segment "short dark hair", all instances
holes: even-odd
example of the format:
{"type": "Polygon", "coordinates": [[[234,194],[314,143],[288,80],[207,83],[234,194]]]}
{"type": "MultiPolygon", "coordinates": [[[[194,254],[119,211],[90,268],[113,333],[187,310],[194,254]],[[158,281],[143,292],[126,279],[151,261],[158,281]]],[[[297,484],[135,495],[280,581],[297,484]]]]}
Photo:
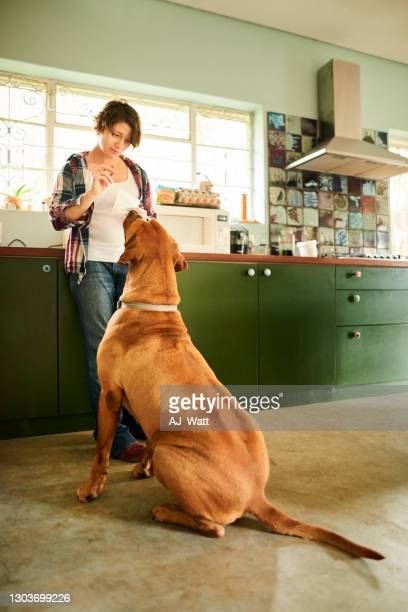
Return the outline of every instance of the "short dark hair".
{"type": "Polygon", "coordinates": [[[98,134],[102,133],[106,128],[110,129],[115,123],[124,122],[128,124],[132,131],[131,138],[131,143],[133,147],[137,147],[140,143],[141,137],[141,125],[140,118],[136,110],[123,99],[109,101],[95,117],[95,129],[98,134]]]}

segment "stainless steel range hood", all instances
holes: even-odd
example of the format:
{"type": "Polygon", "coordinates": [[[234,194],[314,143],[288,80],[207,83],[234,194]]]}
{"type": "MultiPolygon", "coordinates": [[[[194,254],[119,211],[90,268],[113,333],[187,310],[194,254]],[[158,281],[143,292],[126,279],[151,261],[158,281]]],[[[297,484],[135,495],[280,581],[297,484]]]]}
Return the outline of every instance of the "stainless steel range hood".
{"type": "Polygon", "coordinates": [[[390,152],[385,148],[362,141],[360,85],[360,69],[358,65],[340,60],[333,59],[318,71],[318,112],[320,128],[320,136],[323,142],[299,159],[289,164],[287,170],[305,170],[330,173],[378,180],[408,172],[408,159],[390,152]]]}

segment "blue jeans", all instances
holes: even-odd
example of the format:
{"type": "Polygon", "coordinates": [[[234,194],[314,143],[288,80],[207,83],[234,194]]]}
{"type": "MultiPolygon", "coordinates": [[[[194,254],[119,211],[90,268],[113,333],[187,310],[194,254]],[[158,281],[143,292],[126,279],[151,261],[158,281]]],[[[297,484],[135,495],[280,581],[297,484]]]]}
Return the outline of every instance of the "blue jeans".
{"type": "MultiPolygon", "coordinates": [[[[69,273],[70,288],[78,307],[80,321],[85,343],[87,367],[88,385],[92,410],[97,424],[100,386],[97,374],[96,354],[100,342],[103,336],[108,322],[115,310],[117,302],[123,291],[128,266],[114,263],[94,261],[88,261],[86,265],[86,274],[78,286],[78,275],[74,273],[69,273]]],[[[127,425],[123,423],[123,411],[121,411],[110,455],[115,458],[135,440],[127,425]]]]}

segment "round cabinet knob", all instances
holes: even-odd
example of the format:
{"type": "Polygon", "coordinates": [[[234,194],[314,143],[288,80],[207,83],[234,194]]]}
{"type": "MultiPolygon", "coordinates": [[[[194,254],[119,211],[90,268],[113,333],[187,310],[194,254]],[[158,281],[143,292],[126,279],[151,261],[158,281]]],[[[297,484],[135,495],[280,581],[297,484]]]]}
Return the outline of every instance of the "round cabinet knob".
{"type": "Polygon", "coordinates": [[[353,303],[360,303],[361,299],[360,295],[356,294],[352,296],[351,295],[351,299],[353,303]]]}
{"type": "Polygon", "coordinates": [[[263,271],[264,276],[269,277],[271,276],[271,270],[269,268],[265,268],[263,271]]]}
{"type": "Polygon", "coordinates": [[[362,276],[362,272],[359,270],[358,270],[354,272],[353,271],[352,276],[355,278],[361,278],[362,276]]]}
{"type": "Polygon", "coordinates": [[[352,332],[352,338],[355,339],[360,339],[361,337],[361,332],[359,331],[356,331],[352,332]]]}
{"type": "Polygon", "coordinates": [[[257,274],[256,273],[255,269],[251,268],[247,270],[247,274],[249,277],[253,277],[257,274]]]}
{"type": "Polygon", "coordinates": [[[51,271],[51,266],[48,264],[46,264],[42,266],[42,270],[47,273],[51,271]]]}

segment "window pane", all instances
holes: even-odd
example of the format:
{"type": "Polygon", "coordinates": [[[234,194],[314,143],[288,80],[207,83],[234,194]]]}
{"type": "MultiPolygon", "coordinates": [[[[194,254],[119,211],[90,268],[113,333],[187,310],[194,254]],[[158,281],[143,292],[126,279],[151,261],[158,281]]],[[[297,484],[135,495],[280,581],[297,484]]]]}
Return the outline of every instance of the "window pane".
{"type": "Polygon", "coordinates": [[[60,168],[69,156],[74,153],[92,149],[96,143],[96,138],[94,130],[84,130],[58,127],[54,129],[54,160],[53,162],[54,168],[60,168]]]}
{"type": "Polygon", "coordinates": [[[30,200],[33,209],[41,210],[41,201],[47,196],[46,181],[46,171],[39,171],[23,169],[14,171],[10,169],[2,169],[0,172],[0,192],[10,193],[14,193],[20,186],[24,184],[32,190],[24,196],[24,199],[30,200]]]}
{"type": "Polygon", "coordinates": [[[94,126],[94,117],[103,107],[111,97],[110,95],[86,93],[82,91],[67,87],[56,86],[56,118],[57,122],[92,127],[94,126]]]}
{"type": "Polygon", "coordinates": [[[242,194],[245,193],[248,195],[248,210],[251,210],[251,203],[250,201],[249,190],[242,188],[225,187],[225,186],[214,185],[213,191],[220,194],[221,208],[228,210],[230,213],[230,220],[239,220],[241,217],[241,208],[242,194]]]}
{"type": "Polygon", "coordinates": [[[129,157],[141,165],[147,172],[151,180],[156,179],[166,180],[166,185],[169,181],[178,182],[191,182],[191,145],[186,143],[147,138],[142,140],[141,146],[134,150],[130,149],[127,153],[129,157]]]}
{"type": "Polygon", "coordinates": [[[27,121],[44,124],[46,119],[46,89],[44,83],[40,83],[25,81],[11,75],[0,75],[0,117],[7,119],[12,119],[22,121],[27,121]]]}
{"type": "Polygon", "coordinates": [[[177,138],[189,139],[190,135],[189,130],[189,106],[174,105],[146,104],[137,102],[132,104],[139,114],[141,119],[142,129],[143,134],[147,134],[177,138]]]}
{"type": "MultiPolygon", "coordinates": [[[[143,133],[154,135],[189,139],[189,106],[169,103],[151,103],[126,96],[124,99],[137,111],[140,116],[143,133]]],[[[119,93],[115,94],[108,94],[87,92],[67,86],[57,85],[56,90],[56,118],[57,122],[93,127],[95,116],[109,100],[122,97],[119,93]]]]}
{"type": "Polygon", "coordinates": [[[248,151],[226,149],[220,148],[197,146],[197,171],[206,175],[214,184],[244,186],[249,187],[250,183],[250,169],[249,165],[250,159],[248,151]]]}
{"type": "Polygon", "coordinates": [[[46,127],[16,122],[11,122],[7,121],[0,125],[0,167],[4,168],[10,165],[11,169],[16,170],[23,167],[46,168],[46,127]]]}
{"type": "Polygon", "coordinates": [[[232,148],[249,149],[249,125],[242,121],[207,116],[197,113],[197,143],[210,145],[227,146],[232,148]]]}

